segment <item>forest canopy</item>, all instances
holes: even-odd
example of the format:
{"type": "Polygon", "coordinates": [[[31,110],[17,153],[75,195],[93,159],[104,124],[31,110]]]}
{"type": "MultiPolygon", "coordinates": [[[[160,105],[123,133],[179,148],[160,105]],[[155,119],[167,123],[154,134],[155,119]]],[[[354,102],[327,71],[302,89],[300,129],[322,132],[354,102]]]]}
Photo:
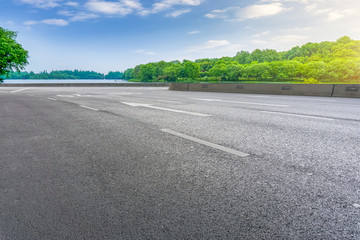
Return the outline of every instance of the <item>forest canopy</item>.
{"type": "Polygon", "coordinates": [[[145,82],[154,81],[166,81],[170,82],[181,81],[202,81],[200,82],[212,81],[216,82],[223,81],[265,81],[282,82],[286,81],[293,82],[316,83],[325,82],[360,82],[360,41],[356,41],[345,36],[334,42],[325,41],[318,43],[308,43],[300,47],[298,46],[294,47],[288,51],[279,52],[275,50],[269,49],[262,50],[258,49],[251,52],[245,51],[240,51],[233,57],[226,57],[209,59],[209,58],[195,60],[194,62],[186,60],[182,62],[179,61],[150,63],[138,65],[133,68],[124,71],[124,79],[134,79],[145,82]]]}

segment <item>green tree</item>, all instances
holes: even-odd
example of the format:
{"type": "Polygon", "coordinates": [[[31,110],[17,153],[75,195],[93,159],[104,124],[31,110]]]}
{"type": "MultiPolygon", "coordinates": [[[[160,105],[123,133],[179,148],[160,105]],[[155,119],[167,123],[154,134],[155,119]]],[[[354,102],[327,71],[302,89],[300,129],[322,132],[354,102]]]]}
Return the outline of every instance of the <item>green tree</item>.
{"type": "Polygon", "coordinates": [[[241,76],[243,75],[244,69],[244,65],[239,64],[236,62],[234,62],[238,64],[232,64],[228,67],[227,74],[228,79],[232,81],[238,81],[241,76]]]}
{"type": "Polygon", "coordinates": [[[164,69],[164,77],[165,81],[170,82],[176,82],[180,74],[182,67],[180,63],[176,64],[172,64],[171,66],[169,66],[164,69]]]}
{"type": "Polygon", "coordinates": [[[220,80],[222,81],[227,79],[228,69],[227,62],[226,62],[223,60],[218,60],[215,65],[209,70],[209,74],[210,76],[219,77],[220,80]]]}
{"type": "Polygon", "coordinates": [[[200,74],[200,68],[199,64],[196,63],[191,61],[185,61],[183,64],[183,73],[185,78],[189,78],[194,79],[198,78],[200,74]]]}
{"type": "Polygon", "coordinates": [[[15,41],[17,33],[10,31],[4,29],[0,27],[0,81],[2,80],[1,76],[5,76],[12,71],[18,71],[23,70],[28,63],[27,59],[28,57],[28,52],[22,48],[20,44],[15,41]]]}

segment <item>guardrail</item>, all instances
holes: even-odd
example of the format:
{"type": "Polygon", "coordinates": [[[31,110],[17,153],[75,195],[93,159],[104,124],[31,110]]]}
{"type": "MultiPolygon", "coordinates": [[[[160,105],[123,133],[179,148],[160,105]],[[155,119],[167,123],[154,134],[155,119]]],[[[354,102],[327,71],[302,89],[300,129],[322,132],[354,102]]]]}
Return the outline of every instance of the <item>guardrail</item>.
{"type": "Polygon", "coordinates": [[[287,95],[310,96],[339,97],[351,97],[355,98],[360,97],[360,84],[275,84],[252,84],[230,83],[219,84],[213,83],[169,83],[169,90],[182,91],[191,91],[214,92],[237,93],[262,94],[287,95]]]}
{"type": "Polygon", "coordinates": [[[0,84],[0,87],[166,87],[170,85],[167,83],[139,83],[135,82],[133,83],[31,83],[11,84],[0,84]]]}

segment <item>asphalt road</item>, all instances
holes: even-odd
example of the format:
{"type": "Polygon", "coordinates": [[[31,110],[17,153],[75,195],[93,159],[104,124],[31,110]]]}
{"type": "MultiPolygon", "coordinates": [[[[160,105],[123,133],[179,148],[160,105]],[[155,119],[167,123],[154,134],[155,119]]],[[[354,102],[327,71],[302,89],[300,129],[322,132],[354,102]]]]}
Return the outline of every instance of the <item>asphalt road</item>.
{"type": "Polygon", "coordinates": [[[36,88],[3,87],[0,93],[0,239],[253,239],[360,239],[360,99],[191,92],[176,92],[161,88],[138,87],[36,88]]]}

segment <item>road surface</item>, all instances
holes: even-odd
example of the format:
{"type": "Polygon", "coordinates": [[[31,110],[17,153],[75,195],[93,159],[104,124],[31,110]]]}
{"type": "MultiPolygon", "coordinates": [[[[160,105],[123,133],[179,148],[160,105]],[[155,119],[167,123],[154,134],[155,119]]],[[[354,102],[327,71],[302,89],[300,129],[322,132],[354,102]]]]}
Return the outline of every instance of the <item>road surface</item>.
{"type": "Polygon", "coordinates": [[[44,88],[5,87],[0,89],[0,239],[252,239],[360,239],[360,99],[193,92],[174,92],[161,87],[74,87],[44,88]]]}

